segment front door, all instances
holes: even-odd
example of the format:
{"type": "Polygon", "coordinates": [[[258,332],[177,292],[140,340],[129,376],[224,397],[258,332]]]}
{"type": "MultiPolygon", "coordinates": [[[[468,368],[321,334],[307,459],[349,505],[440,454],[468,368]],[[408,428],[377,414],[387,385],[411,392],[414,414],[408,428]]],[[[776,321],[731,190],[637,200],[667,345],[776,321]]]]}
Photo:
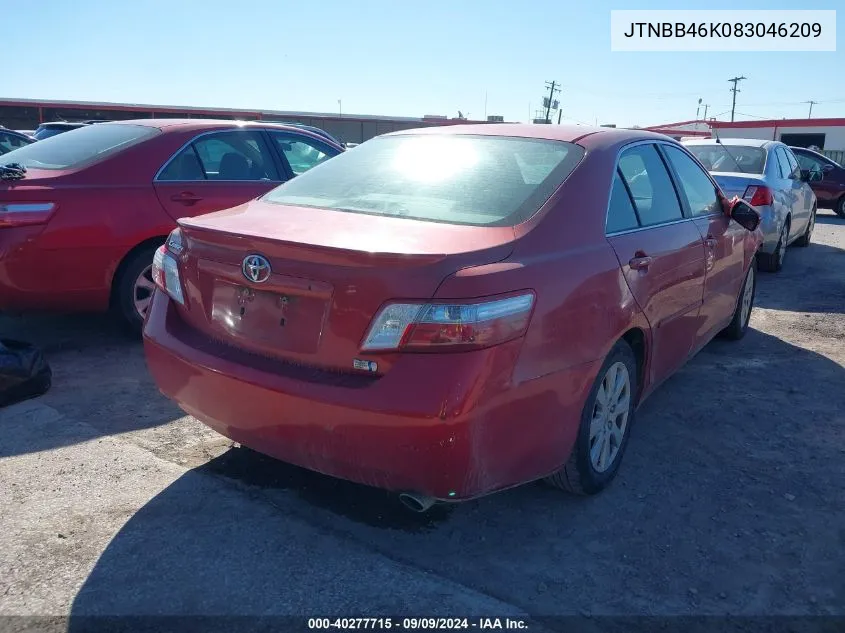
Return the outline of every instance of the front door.
{"type": "Polygon", "coordinates": [[[280,184],[283,178],[261,130],[239,129],[202,134],[170,159],[158,175],[155,182],[156,193],[161,203],[173,219],[196,216],[236,206],[262,195],[280,184]]]}
{"type": "Polygon", "coordinates": [[[716,186],[704,169],[684,151],[674,146],[661,146],[678,184],[686,215],[692,218],[704,242],[705,262],[705,279],[703,300],[694,351],[700,349],[720,330],[728,324],[735,309],[737,298],[744,279],[745,267],[744,237],[747,231],[731,219],[724,211],[716,186]]]}
{"type": "Polygon", "coordinates": [[[681,205],[664,162],[655,145],[647,143],[633,146],[622,152],[614,185],[608,220],[608,240],[616,254],[626,280],[635,299],[647,318],[652,331],[652,342],[649,384],[658,384],[682,365],[692,351],[700,319],[699,314],[704,290],[705,255],[702,237],[693,222],[683,217],[681,205]],[[613,218],[619,216],[633,217],[637,225],[626,229],[625,224],[613,218]]]}

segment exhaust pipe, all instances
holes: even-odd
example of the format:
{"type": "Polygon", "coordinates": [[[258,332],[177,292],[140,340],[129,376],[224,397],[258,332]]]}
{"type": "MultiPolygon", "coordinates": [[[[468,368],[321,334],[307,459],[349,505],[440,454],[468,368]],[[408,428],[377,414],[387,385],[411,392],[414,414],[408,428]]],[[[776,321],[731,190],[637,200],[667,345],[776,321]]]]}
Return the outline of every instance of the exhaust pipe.
{"type": "Polygon", "coordinates": [[[424,513],[432,507],[436,502],[435,498],[417,494],[415,493],[401,493],[399,496],[399,500],[405,507],[414,512],[419,513],[424,513]]]}

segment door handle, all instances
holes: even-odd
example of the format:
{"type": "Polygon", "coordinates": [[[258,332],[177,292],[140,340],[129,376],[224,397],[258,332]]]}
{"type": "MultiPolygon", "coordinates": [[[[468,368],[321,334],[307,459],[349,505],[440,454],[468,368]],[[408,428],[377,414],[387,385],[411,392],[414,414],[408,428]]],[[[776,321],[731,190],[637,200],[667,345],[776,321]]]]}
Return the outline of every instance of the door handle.
{"type": "Polygon", "coordinates": [[[718,242],[716,238],[709,236],[705,239],[705,245],[712,249],[715,249],[718,244],[718,242]]]}
{"type": "Polygon", "coordinates": [[[629,261],[629,265],[631,269],[636,270],[647,270],[653,261],[653,257],[642,255],[644,256],[636,256],[629,261]]]}
{"type": "Polygon", "coordinates": [[[181,203],[189,206],[194,204],[202,200],[202,198],[190,192],[182,192],[182,193],[171,196],[172,201],[181,203]]]}

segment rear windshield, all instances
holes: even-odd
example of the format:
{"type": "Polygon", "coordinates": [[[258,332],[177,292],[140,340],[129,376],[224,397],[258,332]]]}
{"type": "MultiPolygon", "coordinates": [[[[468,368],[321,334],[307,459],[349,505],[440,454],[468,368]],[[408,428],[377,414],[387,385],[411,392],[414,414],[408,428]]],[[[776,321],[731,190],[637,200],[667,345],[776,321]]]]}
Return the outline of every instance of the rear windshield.
{"type": "Polygon", "coordinates": [[[711,144],[697,145],[693,144],[685,146],[703,165],[710,172],[739,172],[751,174],[764,174],[766,158],[766,150],[758,147],[724,144],[711,144]]]}
{"type": "Polygon", "coordinates": [[[69,169],[102,159],[157,134],[159,130],[151,127],[125,124],[98,124],[86,126],[49,137],[3,155],[0,164],[18,163],[28,168],[54,170],[69,169]]]}
{"type": "Polygon", "coordinates": [[[566,142],[508,137],[458,135],[409,135],[378,137],[317,166],[266,194],[263,199],[267,202],[464,225],[491,226],[512,226],[525,220],[536,212],[577,165],[585,151],[579,146],[566,142]]]}

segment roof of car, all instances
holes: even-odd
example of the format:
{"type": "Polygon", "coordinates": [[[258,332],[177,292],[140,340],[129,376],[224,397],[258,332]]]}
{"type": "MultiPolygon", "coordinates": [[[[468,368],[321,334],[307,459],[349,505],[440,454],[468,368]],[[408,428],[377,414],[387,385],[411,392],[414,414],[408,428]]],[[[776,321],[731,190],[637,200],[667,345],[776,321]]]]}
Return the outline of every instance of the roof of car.
{"type": "Polygon", "coordinates": [[[712,138],[703,139],[687,140],[682,141],[684,145],[711,145],[722,144],[731,146],[735,146],[739,145],[749,147],[757,147],[764,148],[774,144],[780,144],[779,142],[768,139],[758,139],[736,138],[735,137],[718,139],[712,138]]]}
{"type": "Polygon", "coordinates": [[[612,144],[625,140],[673,140],[669,137],[661,134],[639,129],[612,128],[576,125],[512,124],[468,124],[466,125],[446,125],[398,131],[384,135],[389,136],[414,134],[449,135],[476,135],[518,137],[571,142],[577,142],[589,136],[594,143],[597,139],[612,144]]]}
{"type": "Polygon", "coordinates": [[[242,121],[226,119],[192,119],[170,118],[161,118],[159,119],[137,119],[105,122],[97,124],[98,126],[113,125],[137,125],[155,128],[162,130],[171,130],[175,128],[184,131],[199,131],[221,129],[258,127],[263,128],[273,128],[306,133],[325,142],[331,142],[327,137],[306,129],[296,126],[258,120],[248,121],[242,121]]]}

